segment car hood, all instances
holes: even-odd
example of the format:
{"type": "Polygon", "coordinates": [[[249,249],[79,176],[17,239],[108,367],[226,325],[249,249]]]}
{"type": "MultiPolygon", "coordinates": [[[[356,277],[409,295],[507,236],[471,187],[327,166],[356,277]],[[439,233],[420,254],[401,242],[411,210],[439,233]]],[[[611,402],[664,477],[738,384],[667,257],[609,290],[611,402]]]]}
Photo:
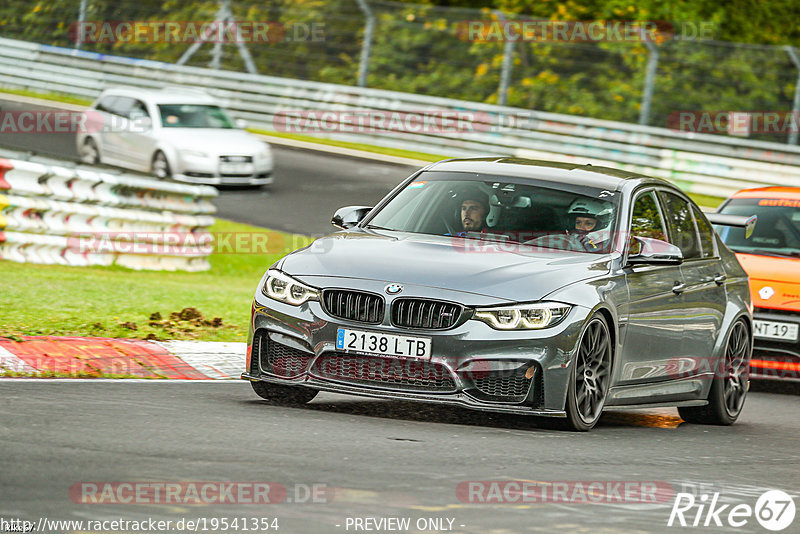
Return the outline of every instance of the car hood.
{"type": "Polygon", "coordinates": [[[166,142],[178,149],[186,149],[203,151],[213,154],[249,155],[260,152],[267,144],[246,131],[238,129],[175,128],[166,128],[159,131],[157,136],[159,140],[166,142]]]}
{"type": "Polygon", "coordinates": [[[737,259],[748,274],[754,306],[759,307],[800,311],[800,259],[785,258],[737,253],[737,259]]]}
{"type": "Polygon", "coordinates": [[[606,255],[557,251],[504,244],[498,245],[476,240],[395,232],[371,232],[351,231],[338,233],[317,240],[310,246],[290,254],[278,265],[281,270],[311,285],[320,285],[325,277],[352,278],[439,288],[487,296],[508,301],[535,301],[568,284],[605,275],[609,272],[610,257],[606,255]]]}

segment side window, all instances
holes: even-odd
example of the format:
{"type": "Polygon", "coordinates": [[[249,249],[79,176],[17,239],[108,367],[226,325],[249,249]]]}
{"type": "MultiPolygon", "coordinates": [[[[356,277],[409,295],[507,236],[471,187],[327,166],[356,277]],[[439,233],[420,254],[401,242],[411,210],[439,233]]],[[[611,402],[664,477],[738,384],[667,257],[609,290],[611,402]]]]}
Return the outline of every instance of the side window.
{"type": "Polygon", "coordinates": [[[129,115],[129,113],[135,102],[133,98],[121,96],[114,101],[110,110],[111,113],[127,118],[129,115]]]}
{"type": "Polygon", "coordinates": [[[659,192],[667,221],[668,228],[671,238],[671,242],[680,248],[685,259],[700,258],[700,249],[696,230],[689,203],[678,196],[671,193],[663,192],[659,192]]]}
{"type": "Polygon", "coordinates": [[[117,99],[117,96],[106,96],[99,101],[96,107],[97,110],[109,113],[114,113],[113,108],[114,110],[114,105],[117,99]]]}
{"type": "Polygon", "coordinates": [[[149,114],[144,103],[138,100],[134,100],[133,104],[130,109],[128,115],[131,120],[137,120],[142,118],[149,117],[149,114]]]}
{"type": "Polygon", "coordinates": [[[694,206],[692,206],[692,210],[697,227],[700,239],[700,243],[702,250],[702,257],[709,258],[714,256],[714,243],[713,231],[709,223],[703,214],[694,206]]]}
{"type": "Polygon", "coordinates": [[[658,208],[655,195],[652,191],[639,196],[636,200],[633,209],[631,223],[631,237],[644,237],[658,239],[664,241],[668,241],[664,230],[664,226],[658,208]]]}

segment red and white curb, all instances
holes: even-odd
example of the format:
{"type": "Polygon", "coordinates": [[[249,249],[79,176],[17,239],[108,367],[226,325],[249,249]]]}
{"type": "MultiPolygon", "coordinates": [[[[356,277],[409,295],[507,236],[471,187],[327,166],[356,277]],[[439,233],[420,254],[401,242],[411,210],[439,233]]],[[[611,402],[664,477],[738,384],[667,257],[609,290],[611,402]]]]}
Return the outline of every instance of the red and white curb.
{"type": "Polygon", "coordinates": [[[113,338],[50,336],[36,337],[22,336],[22,342],[0,337],[0,374],[54,374],[58,376],[113,376],[142,378],[201,379],[234,379],[239,377],[245,368],[246,343],[238,342],[167,341],[163,342],[113,338]]]}
{"type": "Polygon", "coordinates": [[[167,341],[165,342],[155,342],[173,355],[181,359],[189,365],[212,379],[222,379],[239,378],[245,368],[246,342],[213,342],[191,341],[167,341]]]}

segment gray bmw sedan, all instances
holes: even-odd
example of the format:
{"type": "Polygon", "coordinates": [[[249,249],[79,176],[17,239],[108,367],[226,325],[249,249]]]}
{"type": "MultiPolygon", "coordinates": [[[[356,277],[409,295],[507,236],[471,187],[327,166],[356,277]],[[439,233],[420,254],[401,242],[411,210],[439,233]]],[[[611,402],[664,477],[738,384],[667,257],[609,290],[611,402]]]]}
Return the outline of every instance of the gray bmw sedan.
{"type": "Polygon", "coordinates": [[[409,177],[374,207],[354,206],[338,209],[331,222],[341,230],[279,260],[261,278],[253,299],[245,378],[259,396],[275,403],[304,404],[321,391],[459,405],[476,409],[549,417],[561,427],[584,431],[593,428],[605,408],[675,406],[687,422],[730,425],[739,417],[747,394],[749,361],[752,349],[752,307],[746,275],[734,255],[717,236],[705,214],[682,192],[666,181],[603,167],[496,157],[450,160],[432,164],[409,177]]]}

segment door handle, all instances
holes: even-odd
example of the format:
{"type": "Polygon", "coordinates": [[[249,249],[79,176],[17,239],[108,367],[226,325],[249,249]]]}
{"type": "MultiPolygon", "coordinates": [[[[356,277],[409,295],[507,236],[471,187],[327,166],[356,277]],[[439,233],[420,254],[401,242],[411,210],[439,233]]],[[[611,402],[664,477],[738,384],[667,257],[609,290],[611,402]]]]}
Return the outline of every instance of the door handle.
{"type": "Polygon", "coordinates": [[[718,286],[723,284],[726,281],[727,277],[725,274],[716,274],[713,280],[718,286]]]}
{"type": "Polygon", "coordinates": [[[676,294],[680,294],[685,291],[687,285],[677,280],[673,286],[672,291],[676,294]]]}

